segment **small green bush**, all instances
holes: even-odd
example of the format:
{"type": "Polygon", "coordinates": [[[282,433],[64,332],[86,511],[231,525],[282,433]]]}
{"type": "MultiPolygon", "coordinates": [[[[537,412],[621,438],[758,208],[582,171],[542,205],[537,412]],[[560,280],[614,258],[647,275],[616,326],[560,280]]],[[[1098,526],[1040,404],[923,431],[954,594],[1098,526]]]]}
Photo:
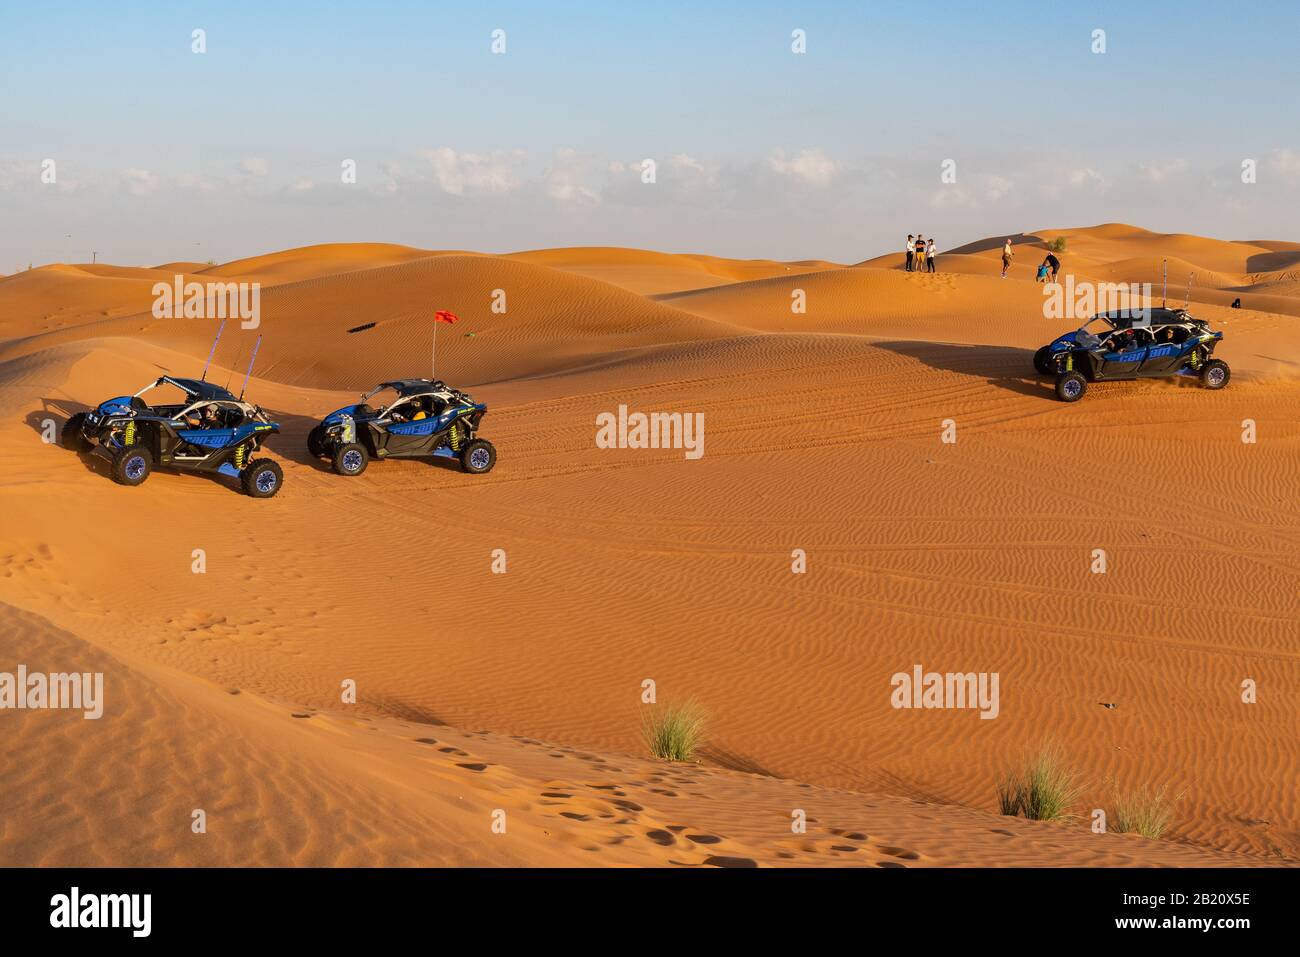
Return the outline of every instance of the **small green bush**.
{"type": "Polygon", "coordinates": [[[647,746],[652,754],[659,759],[671,761],[690,761],[703,741],[704,717],[694,704],[689,703],[681,706],[658,709],[650,713],[643,723],[643,733],[647,746]]]}
{"type": "Polygon", "coordinates": [[[1173,818],[1173,804],[1179,800],[1182,794],[1169,798],[1167,784],[1156,789],[1145,785],[1115,798],[1115,810],[1110,829],[1120,833],[1136,833],[1151,839],[1158,839],[1169,826],[1173,818]]]}
{"type": "Polygon", "coordinates": [[[1055,749],[1048,746],[1027,762],[1023,768],[1005,774],[998,784],[998,800],[1001,813],[1008,816],[1022,816],[1031,820],[1060,820],[1065,818],[1069,808],[1080,794],[1080,788],[1076,786],[1074,773],[1064,768],[1055,749]]]}

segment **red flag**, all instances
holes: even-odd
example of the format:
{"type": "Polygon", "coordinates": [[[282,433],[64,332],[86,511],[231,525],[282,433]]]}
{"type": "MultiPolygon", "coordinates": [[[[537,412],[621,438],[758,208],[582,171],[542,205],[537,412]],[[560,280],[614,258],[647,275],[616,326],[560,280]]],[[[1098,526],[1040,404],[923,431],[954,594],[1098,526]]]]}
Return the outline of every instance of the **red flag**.
{"type": "Polygon", "coordinates": [[[436,322],[444,322],[450,324],[458,321],[458,317],[454,314],[450,312],[449,311],[436,311],[434,317],[436,322]]]}

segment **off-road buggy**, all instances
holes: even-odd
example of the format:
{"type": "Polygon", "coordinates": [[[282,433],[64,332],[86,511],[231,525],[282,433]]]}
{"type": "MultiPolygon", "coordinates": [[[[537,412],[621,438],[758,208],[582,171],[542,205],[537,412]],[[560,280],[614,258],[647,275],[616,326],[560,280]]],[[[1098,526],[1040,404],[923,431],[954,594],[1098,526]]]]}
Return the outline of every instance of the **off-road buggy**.
{"type": "Polygon", "coordinates": [[[282,469],[273,460],[255,457],[265,440],[280,427],[269,420],[261,408],[237,398],[224,388],[202,380],[163,376],[133,395],[108,399],[89,412],[78,412],[69,418],[62,429],[62,446],[79,453],[103,450],[112,462],[112,477],[121,484],[133,486],[143,483],[155,466],[226,475],[238,479],[245,494],[264,499],[275,495],[282,483],[282,469]],[[185,396],[180,403],[148,405],[141,395],[161,386],[173,386],[185,396]]]}
{"type": "Polygon", "coordinates": [[[458,460],[465,472],[480,474],[491,471],[497,455],[492,443],[475,436],[487,407],[441,381],[428,379],[404,379],[381,383],[361,398],[362,402],[330,412],[308,435],[307,446],[312,456],[329,458],[336,472],[350,477],[363,473],[370,459],[432,457],[458,460]],[[391,403],[374,408],[366,400],[389,389],[395,393],[391,403]]]}
{"type": "Polygon", "coordinates": [[[1211,357],[1224,333],[1211,331],[1207,322],[1193,318],[1185,309],[1150,308],[1143,310],[1123,310],[1098,315],[1076,331],[1065,334],[1034,353],[1034,367],[1040,374],[1054,376],[1056,396],[1067,403],[1083,398],[1089,382],[1177,376],[1196,377],[1205,388],[1222,389],[1231,378],[1228,363],[1211,357]]]}

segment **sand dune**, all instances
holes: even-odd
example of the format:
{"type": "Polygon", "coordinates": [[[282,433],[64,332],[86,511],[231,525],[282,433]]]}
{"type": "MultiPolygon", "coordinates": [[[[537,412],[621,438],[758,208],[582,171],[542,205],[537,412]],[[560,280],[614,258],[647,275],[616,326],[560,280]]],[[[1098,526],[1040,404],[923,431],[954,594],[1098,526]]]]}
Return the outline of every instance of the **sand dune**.
{"type": "Polygon", "coordinates": [[[604,247],[582,247],[576,248],[537,250],[512,254],[510,258],[562,270],[605,281],[644,295],[653,295],[685,291],[735,282],[811,272],[826,269],[840,268],[837,264],[821,261],[781,262],[769,260],[732,260],[696,254],[670,254],[641,250],[604,247]]]}
{"type": "MultiPolygon", "coordinates": [[[[945,255],[933,277],[867,264],[741,262],[625,250],[548,250],[497,256],[348,243],[288,251],[203,270],[204,275],[266,280],[258,330],[226,329],[211,378],[238,384],[254,335],[265,336],[249,394],[283,425],[270,450],[286,470],[282,494],[253,502],[222,481],[160,471],[138,490],[114,485],[104,462],[42,443],[42,429],[107,396],[134,390],[164,371],[197,373],[216,323],[151,317],[151,269],[47,267],[0,280],[0,396],[15,413],[0,424],[9,463],[0,478],[6,529],[0,563],[0,642],[5,662],[105,672],[109,705],[98,723],[62,712],[11,712],[0,807],[0,863],[91,864],[1213,865],[1294,863],[1300,856],[1297,620],[1300,616],[1300,330],[1293,315],[1200,302],[1195,310],[1225,330],[1232,385],[1216,394],[1176,381],[1100,384],[1078,405],[1059,404],[1029,367],[1031,350],[1072,324],[1046,320],[1027,267],[999,280],[996,239],[945,255]],[[438,371],[491,406],[482,431],[500,450],[497,468],[478,478],[422,461],[385,462],[345,480],[305,453],[305,434],[320,416],[380,378],[427,374],[431,309],[451,308],[463,322],[438,329],[438,371]],[[998,816],[994,785],[1001,772],[1050,738],[1080,777],[1079,820],[1052,825],[998,816]],[[890,677],[919,663],[929,670],[1000,672],[1001,714],[892,709],[890,677]],[[707,454],[594,447],[595,415],[619,407],[705,413],[707,454]],[[673,765],[642,757],[640,684],[649,677],[663,702],[697,701],[709,717],[702,765],[673,765]],[[1090,833],[1085,816],[1133,787],[1163,784],[1180,796],[1164,839],[1090,833]],[[191,833],[193,809],[207,810],[208,834],[191,833]],[[792,549],[807,552],[808,573],[791,574],[792,549]],[[510,556],[507,574],[491,573],[494,548],[510,556]],[[1258,704],[1240,702],[1244,679],[1258,684],[1258,704]],[[1096,548],[1106,549],[1110,571],[1090,572],[1096,548]],[[957,444],[939,442],[944,420],[956,423],[957,444]],[[808,813],[807,834],[791,832],[794,810],[808,813]],[[339,700],[345,679],[358,686],[356,705],[339,700]],[[492,832],[493,811],[505,811],[507,834],[492,832]],[[1260,440],[1240,441],[1248,417],[1260,440]]],[[[1095,277],[1174,258],[1232,283],[1254,255],[1286,255],[1287,243],[1225,244],[1116,226],[1025,234],[1067,238],[1066,266],[1095,277]]]]}

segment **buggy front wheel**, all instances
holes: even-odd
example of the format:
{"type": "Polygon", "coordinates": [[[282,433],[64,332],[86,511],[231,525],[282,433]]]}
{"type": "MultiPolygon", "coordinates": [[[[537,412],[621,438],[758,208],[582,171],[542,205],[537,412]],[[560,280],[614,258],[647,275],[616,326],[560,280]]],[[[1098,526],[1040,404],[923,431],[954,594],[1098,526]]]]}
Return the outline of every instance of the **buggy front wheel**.
{"type": "Polygon", "coordinates": [[[1052,354],[1052,350],[1051,346],[1046,346],[1037,350],[1033,357],[1033,364],[1035,369],[1039,374],[1044,375],[1050,374],[1055,369],[1049,364],[1052,354]]]}
{"type": "Polygon", "coordinates": [[[65,449],[80,453],[89,451],[93,446],[91,442],[84,437],[83,427],[88,413],[78,412],[69,417],[63,426],[60,437],[61,444],[65,449]]]}
{"type": "Polygon", "coordinates": [[[242,489],[249,497],[262,498],[272,498],[280,489],[283,479],[282,469],[277,463],[269,459],[255,459],[245,467],[240,476],[242,489]]]}
{"type": "Polygon", "coordinates": [[[340,475],[351,476],[359,475],[366,470],[368,462],[368,454],[366,449],[363,445],[356,443],[346,443],[339,446],[334,452],[332,458],[334,470],[340,475]]]}
{"type": "Polygon", "coordinates": [[[1222,360],[1214,359],[1205,364],[1200,371],[1200,382],[1206,389],[1217,390],[1223,388],[1228,383],[1230,376],[1230,370],[1228,364],[1222,360]]]}
{"type": "Polygon", "coordinates": [[[120,485],[137,486],[144,482],[152,470],[152,456],[147,448],[140,446],[129,446],[120,450],[114,455],[112,467],[112,476],[120,485]]]}
{"type": "Polygon", "coordinates": [[[318,458],[322,457],[326,451],[323,444],[323,440],[325,435],[325,428],[319,425],[312,428],[307,437],[307,448],[312,456],[318,458]]]}
{"type": "Polygon", "coordinates": [[[1075,402],[1082,398],[1087,388],[1087,381],[1083,375],[1076,371],[1061,373],[1056,379],[1055,390],[1058,399],[1067,402],[1075,402]]]}
{"type": "Polygon", "coordinates": [[[464,471],[473,474],[482,474],[491,470],[495,463],[496,455],[495,448],[490,442],[480,439],[475,439],[467,444],[461,452],[460,460],[464,471]]]}

